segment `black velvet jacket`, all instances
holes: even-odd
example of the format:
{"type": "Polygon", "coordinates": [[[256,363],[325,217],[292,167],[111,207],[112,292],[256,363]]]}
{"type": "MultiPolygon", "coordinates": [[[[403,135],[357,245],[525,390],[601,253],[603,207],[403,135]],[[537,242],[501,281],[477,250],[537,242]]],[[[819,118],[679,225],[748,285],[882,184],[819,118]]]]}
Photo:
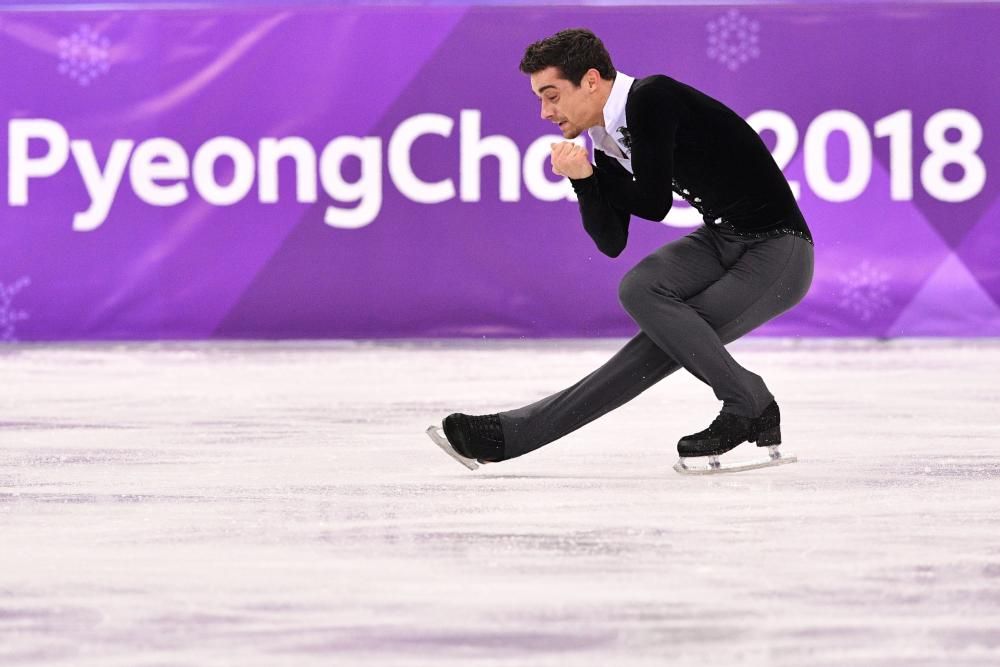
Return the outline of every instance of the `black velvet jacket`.
{"type": "Polygon", "coordinates": [[[650,220],[663,220],[672,205],[672,190],[679,194],[702,214],[706,224],[724,226],[742,236],[754,239],[793,233],[812,242],[811,234],[786,180],[760,136],[734,111],[698,90],[661,74],[635,80],[630,88],[625,109],[632,175],[614,158],[596,149],[594,175],[584,179],[571,179],[579,204],[585,229],[603,253],[616,258],[625,248],[631,214],[650,220]]]}

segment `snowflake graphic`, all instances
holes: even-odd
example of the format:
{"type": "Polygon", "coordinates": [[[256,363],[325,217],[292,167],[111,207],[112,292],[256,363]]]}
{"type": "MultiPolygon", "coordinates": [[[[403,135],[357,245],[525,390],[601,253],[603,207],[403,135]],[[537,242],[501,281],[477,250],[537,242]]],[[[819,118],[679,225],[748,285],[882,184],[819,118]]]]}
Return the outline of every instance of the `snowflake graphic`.
{"type": "Polygon", "coordinates": [[[62,38],[58,41],[60,61],[58,68],[61,74],[65,74],[83,86],[87,86],[102,74],[106,73],[110,68],[110,43],[108,39],[102,36],[87,24],[83,24],[71,36],[62,38]]]}
{"type": "Polygon", "coordinates": [[[744,16],[736,9],[730,9],[724,16],[707,24],[709,46],[707,52],[708,57],[719,62],[734,71],[751,59],[758,57],[760,53],[758,42],[759,23],[744,16]]]}
{"type": "Polygon", "coordinates": [[[853,313],[863,321],[868,322],[877,314],[890,307],[892,302],[888,295],[889,284],[891,276],[887,273],[873,266],[866,260],[857,267],[839,277],[841,285],[839,307],[853,313]]]}
{"type": "Polygon", "coordinates": [[[14,335],[15,326],[17,322],[28,319],[28,315],[25,311],[11,309],[11,303],[14,296],[30,283],[30,278],[22,277],[9,286],[0,283],[0,341],[13,342],[17,340],[14,335]]]}

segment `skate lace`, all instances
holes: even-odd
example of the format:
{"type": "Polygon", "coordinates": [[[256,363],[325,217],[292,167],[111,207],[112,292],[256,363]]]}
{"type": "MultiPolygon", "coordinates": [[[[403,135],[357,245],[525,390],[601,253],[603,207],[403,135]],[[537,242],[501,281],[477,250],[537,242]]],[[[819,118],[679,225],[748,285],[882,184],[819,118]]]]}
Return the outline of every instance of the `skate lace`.
{"type": "Polygon", "coordinates": [[[712,422],[708,430],[715,431],[725,429],[729,423],[740,423],[741,418],[733,414],[725,412],[721,412],[712,422]]]}
{"type": "Polygon", "coordinates": [[[707,436],[712,437],[731,432],[741,432],[744,428],[748,428],[753,433],[753,421],[731,413],[721,412],[705,430],[694,435],[703,437],[707,436]]]}
{"type": "Polygon", "coordinates": [[[471,431],[477,437],[487,441],[502,444],[504,441],[502,427],[497,414],[490,415],[479,415],[469,416],[469,420],[468,424],[471,431]]]}

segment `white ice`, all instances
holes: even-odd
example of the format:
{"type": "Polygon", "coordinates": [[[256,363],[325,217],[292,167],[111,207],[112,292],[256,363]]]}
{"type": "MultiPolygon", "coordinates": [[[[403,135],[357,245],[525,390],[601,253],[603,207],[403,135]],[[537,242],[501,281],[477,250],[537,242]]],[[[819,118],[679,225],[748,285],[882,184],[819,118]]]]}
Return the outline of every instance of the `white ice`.
{"type": "Polygon", "coordinates": [[[781,404],[786,451],[800,456],[797,464],[733,475],[682,477],[671,471],[678,437],[706,427],[720,407],[709,389],[681,371],[619,410],[530,455],[469,472],[431,443],[423,429],[452,411],[493,412],[522,405],[570,384],[606,360],[623,341],[24,345],[0,349],[0,664],[88,667],[395,665],[600,665],[921,666],[1000,665],[1000,342],[900,341],[900,343],[753,340],[732,346],[737,360],[764,377],[781,404]]]}

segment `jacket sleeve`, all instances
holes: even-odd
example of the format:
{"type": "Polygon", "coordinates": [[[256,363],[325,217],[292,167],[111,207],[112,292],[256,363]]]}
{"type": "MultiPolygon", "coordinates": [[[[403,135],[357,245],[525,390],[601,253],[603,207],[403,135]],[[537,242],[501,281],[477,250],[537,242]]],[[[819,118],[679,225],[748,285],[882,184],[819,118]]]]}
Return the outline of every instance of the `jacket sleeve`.
{"type": "Polygon", "coordinates": [[[595,170],[591,177],[571,181],[578,197],[585,229],[603,253],[615,258],[623,251],[627,241],[630,215],[657,221],[664,219],[671,208],[674,152],[678,121],[664,88],[654,82],[638,87],[628,100],[626,114],[631,140],[631,164],[634,174],[630,174],[614,159],[595,150],[595,170]]]}
{"type": "Polygon", "coordinates": [[[611,257],[617,257],[626,247],[630,214],[612,204],[606,195],[612,188],[611,184],[617,181],[631,180],[631,175],[617,161],[600,151],[595,151],[594,173],[585,179],[571,179],[571,183],[578,198],[584,228],[602,253],[611,257]]]}

